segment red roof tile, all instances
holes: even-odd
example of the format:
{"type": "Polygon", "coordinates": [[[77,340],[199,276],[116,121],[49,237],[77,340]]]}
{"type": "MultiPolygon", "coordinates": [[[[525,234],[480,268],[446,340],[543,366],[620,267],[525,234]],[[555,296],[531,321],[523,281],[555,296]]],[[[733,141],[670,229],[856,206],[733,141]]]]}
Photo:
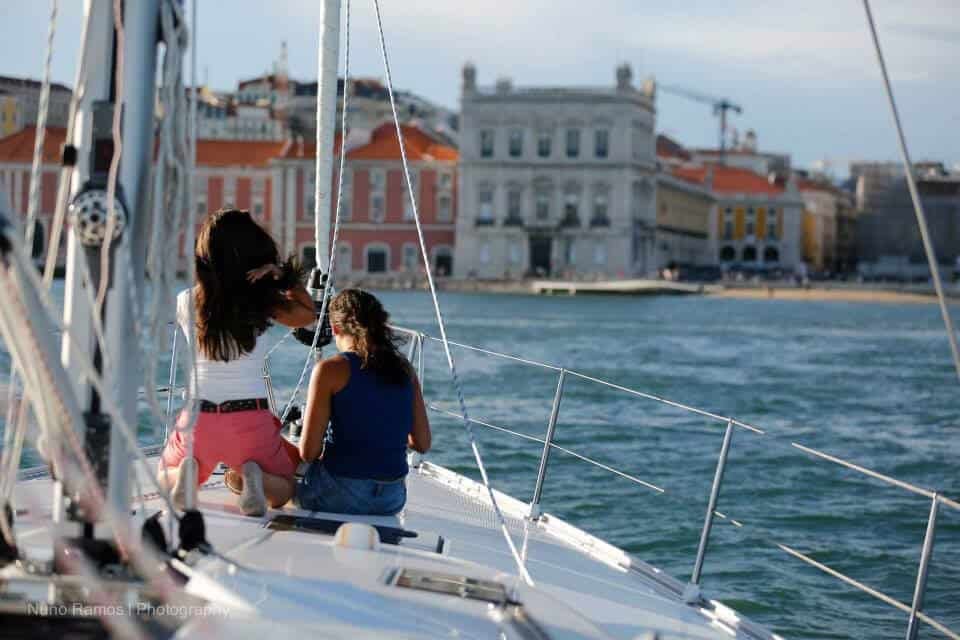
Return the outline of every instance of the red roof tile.
{"type": "Polygon", "coordinates": [[[657,157],[668,158],[674,158],[684,160],[690,160],[692,157],[688,150],[679,143],[666,135],[658,134],[656,137],[656,153],[657,157]]]}
{"type": "MultiPolygon", "coordinates": [[[[407,156],[410,161],[441,160],[457,161],[459,155],[456,149],[437,141],[421,129],[412,125],[401,125],[407,156]]],[[[394,124],[385,123],[374,130],[368,143],[354,148],[348,152],[348,159],[375,160],[397,160],[401,159],[399,143],[394,124]]],[[[289,142],[281,157],[288,159],[315,157],[316,144],[312,142],[289,142]]],[[[341,142],[339,133],[334,142],[334,155],[339,153],[341,142]]]]}
{"type": "Polygon", "coordinates": [[[780,194],[784,191],[783,187],[770,183],[766,177],[746,169],[716,164],[707,165],[688,165],[673,168],[673,173],[679,178],[699,183],[705,183],[708,167],[713,168],[713,191],[721,193],[749,193],[780,194]]]}
{"type": "MultiPolygon", "coordinates": [[[[0,162],[13,163],[32,163],[36,126],[28,126],[18,132],[0,139],[0,162]]],[[[47,127],[44,139],[43,158],[43,163],[59,163],[61,156],[61,149],[65,139],[66,131],[64,127],[47,127]]]]}
{"type": "Polygon", "coordinates": [[[286,141],[245,141],[223,140],[206,140],[202,139],[197,141],[197,166],[235,166],[266,167],[271,159],[280,157],[285,149],[286,141]]]}

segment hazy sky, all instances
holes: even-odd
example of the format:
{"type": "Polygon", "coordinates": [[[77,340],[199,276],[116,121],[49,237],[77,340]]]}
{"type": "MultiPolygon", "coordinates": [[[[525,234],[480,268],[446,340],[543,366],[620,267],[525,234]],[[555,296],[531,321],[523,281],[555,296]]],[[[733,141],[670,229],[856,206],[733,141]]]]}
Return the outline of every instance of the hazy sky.
{"type": "MultiPolygon", "coordinates": [[[[381,0],[395,84],[450,107],[457,107],[461,64],[468,59],[477,65],[480,84],[491,84],[500,76],[510,76],[516,84],[613,85],[616,63],[630,61],[637,79],[653,74],[659,81],[734,100],[745,108],[732,122],[741,132],[754,127],[762,150],[791,152],[798,167],[828,158],[842,175],[849,159],[897,159],[896,143],[860,0],[761,1],[757,0],[686,0],[674,3],[634,0],[381,0]]],[[[873,8],[914,158],[960,163],[960,0],[874,0],[873,8]]],[[[284,40],[288,43],[291,76],[302,79],[316,78],[318,0],[199,0],[199,75],[216,88],[231,89],[239,78],[254,76],[269,69],[284,40]]],[[[43,0],[0,0],[0,74],[40,76],[50,3],[43,0]]],[[[709,106],[662,93],[658,97],[657,128],[690,146],[716,145],[717,125],[709,106]]],[[[353,0],[352,74],[383,77],[371,0],[353,0]]],[[[62,0],[54,60],[54,80],[72,84],[79,43],[82,6],[81,0],[62,0]]]]}

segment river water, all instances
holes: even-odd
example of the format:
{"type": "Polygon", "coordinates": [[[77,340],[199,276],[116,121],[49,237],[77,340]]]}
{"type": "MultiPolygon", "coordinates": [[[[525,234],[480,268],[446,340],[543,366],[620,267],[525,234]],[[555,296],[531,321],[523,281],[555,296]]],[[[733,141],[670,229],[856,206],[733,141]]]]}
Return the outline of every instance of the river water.
{"type": "MultiPolygon", "coordinates": [[[[537,297],[447,293],[440,297],[451,340],[543,361],[743,421],[764,429],[765,435],[735,428],[717,510],[744,525],[739,528],[717,518],[703,570],[703,590],[788,638],[903,638],[907,615],[785,554],[776,544],[788,545],[902,602],[911,602],[930,501],[801,452],[791,442],[813,447],[889,475],[960,499],[958,385],[936,306],[717,299],[698,297],[537,297]]],[[[551,455],[542,498],[543,508],[686,581],[692,568],[725,424],[568,375],[555,434],[556,443],[666,490],[659,493],[555,450],[551,455]]],[[[558,380],[557,372],[453,348],[471,417],[542,439],[558,380]]],[[[960,630],[960,513],[941,507],[924,611],[947,626],[960,630]]],[[[542,444],[476,426],[493,486],[526,501],[532,496],[542,444]]],[[[428,458],[472,477],[478,476],[461,422],[433,412],[434,448],[428,458]]],[[[396,324],[439,335],[428,294],[417,292],[383,292],[381,296],[396,324]]],[[[440,343],[426,343],[424,387],[428,401],[456,411],[456,399],[440,343]]],[[[272,369],[280,401],[287,400],[302,366],[306,349],[288,340],[277,351],[272,369]]],[[[920,637],[941,637],[924,625],[920,637]]],[[[153,428],[144,423],[145,440],[153,428]]],[[[271,339],[284,335],[275,327],[271,339]]]]}

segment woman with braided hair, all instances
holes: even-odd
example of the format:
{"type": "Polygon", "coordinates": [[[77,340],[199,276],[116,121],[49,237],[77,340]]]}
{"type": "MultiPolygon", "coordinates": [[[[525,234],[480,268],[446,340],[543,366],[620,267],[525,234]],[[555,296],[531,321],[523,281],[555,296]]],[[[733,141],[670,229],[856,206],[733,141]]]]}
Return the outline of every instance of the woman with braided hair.
{"type": "Polygon", "coordinates": [[[334,338],[340,353],[317,364],[311,377],[299,450],[304,461],[310,463],[296,489],[295,502],[306,510],[360,514],[391,515],[400,511],[406,502],[407,447],[424,454],[431,447],[431,432],[418,380],[409,363],[398,351],[394,334],[388,325],[388,315],[379,300],[370,293],[356,289],[345,289],[330,302],[329,315],[334,338]]]}

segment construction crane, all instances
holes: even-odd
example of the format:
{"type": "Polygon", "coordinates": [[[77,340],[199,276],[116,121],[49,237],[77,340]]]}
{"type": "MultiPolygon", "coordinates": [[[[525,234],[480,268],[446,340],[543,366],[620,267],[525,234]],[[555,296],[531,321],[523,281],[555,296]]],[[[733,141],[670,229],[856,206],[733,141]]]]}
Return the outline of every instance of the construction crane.
{"type": "Polygon", "coordinates": [[[741,114],[743,110],[741,106],[725,98],[717,98],[684,88],[671,85],[658,84],[657,86],[660,90],[696,101],[713,105],[714,115],[719,115],[719,137],[720,163],[723,164],[725,160],[727,131],[727,112],[732,111],[737,114],[741,114]]]}

